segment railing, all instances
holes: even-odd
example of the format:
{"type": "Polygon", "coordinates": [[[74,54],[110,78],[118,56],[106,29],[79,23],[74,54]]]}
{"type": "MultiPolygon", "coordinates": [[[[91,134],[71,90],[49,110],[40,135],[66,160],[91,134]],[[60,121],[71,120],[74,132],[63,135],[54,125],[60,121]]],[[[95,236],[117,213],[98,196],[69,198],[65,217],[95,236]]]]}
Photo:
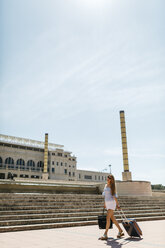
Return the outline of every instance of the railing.
{"type": "Polygon", "coordinates": [[[23,165],[6,164],[0,164],[0,171],[1,169],[4,170],[17,170],[22,171],[37,172],[43,172],[43,168],[29,167],[23,167],[23,165]]]}

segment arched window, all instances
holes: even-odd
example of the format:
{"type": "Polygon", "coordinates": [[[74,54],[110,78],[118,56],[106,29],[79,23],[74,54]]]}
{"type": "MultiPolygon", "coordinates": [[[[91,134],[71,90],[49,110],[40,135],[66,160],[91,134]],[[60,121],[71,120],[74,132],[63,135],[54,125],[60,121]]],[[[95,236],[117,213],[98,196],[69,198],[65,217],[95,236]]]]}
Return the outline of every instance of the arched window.
{"type": "Polygon", "coordinates": [[[8,166],[8,168],[14,168],[14,162],[13,158],[9,157],[5,159],[5,166],[8,166]]]}
{"type": "Polygon", "coordinates": [[[38,169],[39,168],[43,168],[44,164],[42,161],[39,161],[37,164],[38,169]]]}
{"type": "Polygon", "coordinates": [[[19,165],[25,165],[25,161],[22,159],[18,159],[16,164],[19,165]]]}
{"type": "Polygon", "coordinates": [[[37,164],[37,170],[40,170],[40,167],[43,172],[44,163],[41,161],[40,160],[37,164]]]}
{"type": "Polygon", "coordinates": [[[5,164],[14,165],[14,161],[13,158],[10,157],[6,158],[5,163],[5,164]]]}
{"type": "Polygon", "coordinates": [[[2,158],[0,156],[0,164],[4,163],[3,162],[2,158]]]}
{"type": "Polygon", "coordinates": [[[27,166],[30,167],[35,167],[35,162],[33,160],[29,160],[27,163],[27,166]]]}

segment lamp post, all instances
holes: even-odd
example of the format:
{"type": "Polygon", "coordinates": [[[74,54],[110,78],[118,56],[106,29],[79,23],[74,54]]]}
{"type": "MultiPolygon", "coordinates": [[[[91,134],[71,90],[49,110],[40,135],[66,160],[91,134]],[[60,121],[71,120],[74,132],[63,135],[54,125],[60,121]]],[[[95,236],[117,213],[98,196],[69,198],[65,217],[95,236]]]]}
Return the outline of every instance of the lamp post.
{"type": "Polygon", "coordinates": [[[110,175],[111,173],[111,166],[113,165],[109,165],[110,171],[110,175]]]}

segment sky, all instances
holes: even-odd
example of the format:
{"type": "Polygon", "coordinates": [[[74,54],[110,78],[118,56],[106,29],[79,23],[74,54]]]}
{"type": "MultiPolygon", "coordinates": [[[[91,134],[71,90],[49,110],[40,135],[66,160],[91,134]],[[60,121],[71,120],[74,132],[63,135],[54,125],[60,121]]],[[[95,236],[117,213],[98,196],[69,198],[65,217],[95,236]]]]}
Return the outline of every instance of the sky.
{"type": "Polygon", "coordinates": [[[0,97],[1,101],[0,108],[0,133],[2,134],[44,141],[45,132],[49,134],[49,142],[64,145],[65,149],[72,152],[77,158],[77,168],[83,170],[102,171],[109,172],[111,167],[111,171],[117,180],[122,180],[123,166],[119,110],[125,110],[129,167],[133,180],[149,181],[153,184],[165,184],[165,34],[165,17],[164,13],[165,5],[164,0],[80,0],[0,0],[0,97]]]}

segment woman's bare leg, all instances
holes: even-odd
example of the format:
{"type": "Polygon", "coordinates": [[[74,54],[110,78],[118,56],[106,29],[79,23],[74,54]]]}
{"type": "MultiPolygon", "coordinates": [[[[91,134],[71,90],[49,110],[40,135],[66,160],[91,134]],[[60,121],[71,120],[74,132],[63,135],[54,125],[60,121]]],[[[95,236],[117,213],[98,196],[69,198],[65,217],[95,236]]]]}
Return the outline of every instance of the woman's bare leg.
{"type": "Polygon", "coordinates": [[[113,210],[109,209],[110,210],[107,210],[106,225],[106,229],[104,235],[108,236],[107,235],[110,225],[110,219],[113,219],[111,218],[113,215],[113,210]]]}
{"type": "Polygon", "coordinates": [[[113,222],[116,226],[118,228],[119,232],[122,232],[123,231],[120,226],[115,217],[114,214],[111,216],[111,218],[113,222]]]}

